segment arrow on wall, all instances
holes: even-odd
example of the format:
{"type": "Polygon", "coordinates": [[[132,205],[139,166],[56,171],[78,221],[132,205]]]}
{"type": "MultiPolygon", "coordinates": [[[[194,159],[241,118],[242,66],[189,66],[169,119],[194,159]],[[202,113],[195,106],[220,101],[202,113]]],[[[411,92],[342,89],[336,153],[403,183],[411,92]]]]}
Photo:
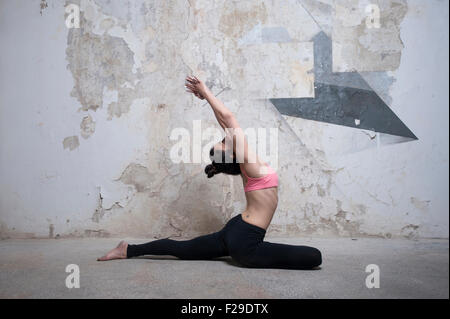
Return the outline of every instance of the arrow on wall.
{"type": "Polygon", "coordinates": [[[372,88],[368,84],[358,72],[348,72],[332,73],[332,43],[330,38],[322,31],[313,38],[314,52],[315,98],[274,98],[270,100],[281,114],[290,116],[362,129],[399,136],[415,140],[419,139],[413,133],[396,115],[372,88]]]}

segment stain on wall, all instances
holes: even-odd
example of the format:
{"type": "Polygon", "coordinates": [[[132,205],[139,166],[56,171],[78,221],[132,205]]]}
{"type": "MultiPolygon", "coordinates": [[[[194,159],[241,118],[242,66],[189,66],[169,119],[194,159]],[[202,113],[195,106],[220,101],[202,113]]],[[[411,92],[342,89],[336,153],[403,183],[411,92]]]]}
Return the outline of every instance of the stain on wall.
{"type": "MultiPolygon", "coordinates": [[[[118,91],[118,101],[110,104],[108,107],[109,115],[118,117],[129,110],[130,102],[127,98],[130,90],[126,85],[133,86],[136,75],[132,73],[133,61],[133,54],[123,39],[107,35],[101,36],[90,33],[87,29],[83,28],[77,29],[74,28],[69,31],[66,54],[68,62],[68,67],[74,78],[75,85],[71,93],[80,103],[83,111],[91,110],[95,111],[103,105],[103,93],[105,89],[118,91]]],[[[80,23],[87,23],[86,19],[82,19],[80,23]]]]}
{"type": "MultiPolygon", "coordinates": [[[[105,216],[113,216],[117,214],[121,211],[123,207],[121,205],[119,201],[112,204],[112,206],[108,208],[109,207],[104,207],[104,199],[101,191],[101,187],[98,187],[99,192],[98,193],[98,204],[96,209],[92,216],[92,221],[96,223],[100,223],[100,222],[105,216]]],[[[97,230],[97,231],[102,233],[100,237],[104,237],[105,231],[103,230],[97,230]]],[[[89,232],[89,236],[93,231],[95,235],[95,230],[90,229],[89,232]]]]}
{"type": "Polygon", "coordinates": [[[40,13],[41,17],[44,9],[45,10],[48,6],[47,2],[45,0],[41,0],[40,5],[40,13]]]}
{"type": "Polygon", "coordinates": [[[222,10],[219,22],[219,30],[224,33],[225,36],[232,38],[239,38],[246,32],[247,32],[258,23],[265,23],[268,15],[266,6],[264,2],[241,1],[237,2],[234,2],[233,5],[225,5],[222,10]]]}
{"type": "Polygon", "coordinates": [[[79,142],[78,136],[70,136],[65,138],[64,137],[63,144],[63,148],[66,149],[68,148],[71,151],[75,149],[80,145],[79,142]]]}
{"type": "Polygon", "coordinates": [[[95,131],[95,122],[90,115],[88,115],[84,117],[80,125],[81,133],[80,133],[82,137],[86,139],[90,137],[95,131]]]}
{"type": "Polygon", "coordinates": [[[345,0],[334,1],[334,13],[332,39],[333,37],[333,59],[334,71],[338,72],[359,71],[381,71],[394,70],[399,68],[402,51],[404,46],[400,36],[400,25],[409,9],[406,0],[381,0],[371,1],[345,0]],[[379,8],[380,18],[380,28],[368,28],[366,22],[369,16],[366,11],[367,5],[375,5],[379,8]]]}
{"type": "Polygon", "coordinates": [[[153,175],[147,169],[147,168],[139,164],[131,163],[127,167],[122,173],[119,179],[122,183],[134,186],[137,192],[143,192],[152,189],[152,183],[155,179],[153,175]]]}

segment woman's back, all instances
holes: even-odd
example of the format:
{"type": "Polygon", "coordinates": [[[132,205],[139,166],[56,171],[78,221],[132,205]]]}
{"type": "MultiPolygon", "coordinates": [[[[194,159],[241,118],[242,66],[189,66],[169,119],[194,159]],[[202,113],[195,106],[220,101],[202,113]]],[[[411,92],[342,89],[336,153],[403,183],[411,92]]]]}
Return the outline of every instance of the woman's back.
{"type": "Polygon", "coordinates": [[[244,168],[244,164],[241,164],[241,168],[244,188],[247,202],[246,210],[242,214],[243,218],[245,221],[265,229],[267,229],[272,219],[277,207],[278,201],[278,177],[275,171],[269,167],[269,169],[265,175],[258,177],[252,177],[247,175],[244,168]]]}

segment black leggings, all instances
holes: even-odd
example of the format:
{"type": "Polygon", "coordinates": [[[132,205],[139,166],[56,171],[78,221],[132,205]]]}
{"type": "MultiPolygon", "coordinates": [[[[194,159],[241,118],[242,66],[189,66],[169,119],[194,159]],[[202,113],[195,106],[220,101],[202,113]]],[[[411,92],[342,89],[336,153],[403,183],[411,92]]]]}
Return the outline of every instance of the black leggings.
{"type": "Polygon", "coordinates": [[[144,255],[171,255],[186,260],[208,260],[226,256],[230,256],[240,264],[246,267],[259,268],[302,269],[310,269],[319,266],[322,262],[321,252],[318,249],[306,246],[297,246],[284,244],[272,243],[263,241],[265,236],[266,230],[243,220],[240,214],[229,220],[223,229],[215,233],[198,237],[190,240],[180,241],[168,239],[162,239],[138,245],[128,245],[127,254],[127,258],[144,255]]]}

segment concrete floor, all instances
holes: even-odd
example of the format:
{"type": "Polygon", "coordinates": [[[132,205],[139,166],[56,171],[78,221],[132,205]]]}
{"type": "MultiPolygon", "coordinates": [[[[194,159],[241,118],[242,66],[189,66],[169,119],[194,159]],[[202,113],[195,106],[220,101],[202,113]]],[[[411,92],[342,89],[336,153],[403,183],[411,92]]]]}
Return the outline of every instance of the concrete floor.
{"type": "MultiPolygon", "coordinates": [[[[249,269],[238,267],[229,259],[213,261],[183,261],[164,256],[102,262],[95,259],[117,244],[117,239],[87,239],[76,239],[0,240],[0,298],[449,298],[449,240],[435,240],[359,239],[295,239],[267,238],[267,241],[310,245],[319,248],[323,254],[323,264],[320,270],[306,271],[268,269],[249,269]],[[377,264],[380,268],[380,289],[368,289],[365,285],[366,276],[365,269],[368,264],[377,264]],[[77,264],[80,269],[80,288],[68,289],[65,285],[66,274],[65,269],[67,264],[77,264]]],[[[128,241],[135,244],[146,240],[133,239],[128,241]]]]}

